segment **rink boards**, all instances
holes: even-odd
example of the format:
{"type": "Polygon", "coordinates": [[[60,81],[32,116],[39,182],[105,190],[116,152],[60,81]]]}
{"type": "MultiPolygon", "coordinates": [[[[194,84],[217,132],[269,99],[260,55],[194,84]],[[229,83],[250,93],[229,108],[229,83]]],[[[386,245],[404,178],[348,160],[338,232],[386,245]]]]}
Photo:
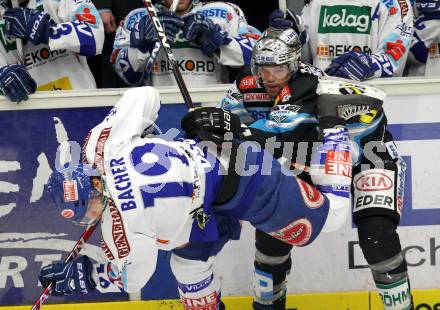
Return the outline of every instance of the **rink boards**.
{"type": "MultiPolygon", "coordinates": [[[[59,109],[20,109],[25,103],[16,109],[0,110],[0,305],[18,305],[31,304],[42,289],[38,286],[37,275],[42,265],[65,258],[83,229],[68,224],[57,215],[43,191],[48,176],[55,166],[55,153],[58,146],[68,140],[81,143],[87,131],[105,116],[110,108],[103,106],[70,108],[71,104],[59,109]]],[[[439,188],[440,162],[440,115],[439,94],[409,95],[404,96],[394,95],[389,96],[385,106],[390,125],[398,146],[408,165],[405,195],[404,214],[399,231],[406,257],[408,261],[412,287],[416,289],[431,289],[440,287],[440,228],[440,192],[439,188]]],[[[350,305],[351,309],[366,309],[363,304],[357,308],[350,302],[365,302],[370,305],[370,291],[374,291],[372,279],[357,242],[356,231],[349,218],[344,228],[337,232],[320,236],[310,247],[293,249],[293,267],[288,284],[288,292],[298,294],[289,299],[290,306],[299,309],[320,309],[309,303],[326,304],[326,309],[336,309],[332,305],[350,305]],[[308,294],[314,292],[354,292],[362,293],[308,294]]],[[[224,296],[251,296],[253,244],[253,229],[246,224],[240,241],[229,243],[218,258],[216,267],[222,279],[224,296]]],[[[169,254],[161,252],[159,261],[158,270],[139,297],[144,300],[162,300],[146,309],[154,309],[166,300],[177,298],[176,287],[168,265],[169,254]]],[[[180,104],[165,104],[158,125],[163,130],[178,126],[185,107],[180,104]]],[[[108,301],[119,301],[128,300],[127,294],[115,294],[109,295],[93,294],[85,297],[51,298],[49,303],[108,301]]],[[[420,309],[440,309],[440,293],[436,291],[416,293],[416,301],[420,300],[420,309]]],[[[95,235],[92,243],[84,249],[84,253],[98,260],[102,255],[98,246],[99,234],[95,235]]],[[[250,299],[240,298],[227,302],[250,304],[250,299]]],[[[371,305],[375,305],[375,298],[371,297],[371,305]]],[[[246,309],[236,305],[232,309],[246,309]]]]}
{"type": "MultiPolygon", "coordinates": [[[[379,296],[375,293],[363,292],[340,292],[338,293],[291,294],[288,295],[286,306],[287,310],[327,310],[331,309],[338,310],[379,310],[383,309],[379,296]]],[[[168,310],[183,309],[179,300],[156,300],[154,301],[141,301],[86,303],[47,305],[43,309],[52,310],[118,310],[122,309],[127,310],[144,310],[148,309],[161,310],[168,310]]],[[[415,305],[415,310],[436,310],[440,309],[440,290],[415,290],[413,294],[415,305]]],[[[252,298],[248,296],[229,297],[222,298],[225,304],[227,309],[236,310],[252,310],[252,298]]],[[[30,306],[13,306],[9,307],[0,307],[0,309],[9,310],[28,310],[30,306]]],[[[210,309],[201,307],[201,309],[210,309]]]]}

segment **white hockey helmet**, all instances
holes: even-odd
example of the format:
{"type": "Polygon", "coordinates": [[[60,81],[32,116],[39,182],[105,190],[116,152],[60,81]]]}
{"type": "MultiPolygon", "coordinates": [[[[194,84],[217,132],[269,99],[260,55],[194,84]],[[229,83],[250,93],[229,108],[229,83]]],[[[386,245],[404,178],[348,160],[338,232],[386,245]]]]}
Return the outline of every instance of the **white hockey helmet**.
{"type": "Polygon", "coordinates": [[[292,75],[297,72],[299,65],[299,61],[301,54],[301,50],[302,46],[298,35],[292,28],[286,29],[268,28],[257,42],[253,48],[251,63],[251,70],[254,76],[259,77],[259,66],[278,65],[285,64],[287,65],[291,76],[292,75]]]}

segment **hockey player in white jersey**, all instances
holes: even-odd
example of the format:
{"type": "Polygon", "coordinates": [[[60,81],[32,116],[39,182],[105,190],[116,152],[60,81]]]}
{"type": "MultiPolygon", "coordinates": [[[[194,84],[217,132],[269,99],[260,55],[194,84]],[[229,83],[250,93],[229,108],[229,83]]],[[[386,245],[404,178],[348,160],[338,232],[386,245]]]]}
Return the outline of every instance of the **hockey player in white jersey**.
{"type": "MultiPolygon", "coordinates": [[[[236,154],[243,154],[242,167],[260,167],[252,172],[238,169],[239,157],[218,156],[216,144],[210,151],[193,139],[168,141],[153,135],[144,135],[152,130],[160,105],[158,92],[149,86],[128,90],[103,121],[87,134],[83,152],[83,163],[70,163],[56,171],[50,177],[47,188],[62,216],[79,224],[90,225],[99,219],[101,211],[102,247],[109,261],[93,265],[87,257],[82,256],[69,263],[57,263],[42,268],[39,281],[45,286],[54,281],[53,294],[86,293],[95,288],[102,292],[118,291],[137,292],[146,284],[156,269],[158,250],[172,250],[171,267],[177,281],[182,304],[185,309],[198,309],[196,305],[204,305],[208,309],[222,309],[220,281],[211,268],[214,257],[229,239],[238,239],[240,232],[240,220],[244,220],[290,245],[303,246],[309,244],[324,230],[330,231],[336,229],[345,222],[350,204],[350,197],[329,191],[323,194],[314,187],[290,174],[284,174],[280,165],[271,155],[260,148],[250,152],[240,153],[240,143],[236,154]],[[232,163],[235,157],[237,165],[225,170],[228,162],[232,163]]],[[[315,154],[313,183],[318,186],[338,185],[342,189],[352,182],[349,175],[327,173],[322,166],[329,153],[344,155],[348,169],[351,164],[351,144],[335,108],[321,117],[328,123],[337,120],[339,128],[323,127],[324,142],[315,154]]],[[[230,132],[240,139],[242,128],[238,117],[218,108],[204,108],[193,111],[185,117],[183,123],[189,135],[198,134],[207,137],[209,133],[203,130],[214,124],[216,137],[222,139],[224,133],[230,132]]],[[[258,131],[249,136],[249,128],[245,135],[251,139],[258,131]]]]}
{"type": "Polygon", "coordinates": [[[90,0],[79,1],[65,0],[32,0],[28,1],[20,1],[20,8],[11,8],[6,0],[0,3],[1,25],[5,31],[0,32],[0,87],[5,95],[14,101],[26,100],[28,94],[35,91],[35,82],[38,90],[63,90],[96,88],[96,84],[87,64],[86,57],[96,55],[101,53],[104,38],[103,25],[98,12],[90,0]],[[23,51],[18,51],[15,42],[15,37],[23,40],[23,51]],[[20,64],[19,53],[23,52],[22,58],[24,63],[20,64]],[[11,96],[7,96],[10,93],[16,94],[11,96]]]}
{"type": "Polygon", "coordinates": [[[410,55],[407,67],[408,67],[408,76],[440,76],[440,2],[433,0],[415,0],[415,9],[417,16],[414,25],[415,29],[410,51],[410,55]]]}
{"type": "Polygon", "coordinates": [[[273,12],[270,19],[270,25],[274,27],[295,27],[306,32],[304,43],[303,60],[309,62],[333,76],[360,81],[376,78],[402,76],[408,55],[413,31],[413,10],[409,0],[313,0],[303,8],[302,17],[290,12],[285,14],[279,10],[273,12]]]}
{"type": "MultiPolygon", "coordinates": [[[[228,67],[239,68],[249,62],[253,44],[259,36],[260,32],[248,25],[241,8],[231,3],[218,1],[203,3],[196,0],[186,0],[180,1],[175,14],[168,11],[172,0],[165,0],[156,5],[159,19],[164,27],[180,70],[187,85],[196,86],[207,84],[227,83],[229,79],[228,67]]],[[[168,86],[175,85],[173,74],[164,52],[160,51],[151,21],[145,9],[136,9],[129,13],[125,19],[121,22],[117,32],[111,61],[116,71],[130,85],[141,85],[147,83],[154,86],[168,86]]]]}

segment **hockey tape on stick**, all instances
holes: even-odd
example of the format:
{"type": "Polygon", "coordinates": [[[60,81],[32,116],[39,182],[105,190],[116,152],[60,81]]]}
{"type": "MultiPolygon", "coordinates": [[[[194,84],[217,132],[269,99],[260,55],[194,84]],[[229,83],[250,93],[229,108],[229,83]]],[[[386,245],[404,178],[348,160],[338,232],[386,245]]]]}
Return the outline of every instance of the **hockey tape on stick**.
{"type": "MultiPolygon", "coordinates": [[[[81,236],[79,240],[77,242],[64,262],[69,262],[73,260],[73,259],[77,257],[83,246],[88,240],[93,233],[97,226],[100,221],[97,221],[97,223],[93,225],[88,227],[81,236]]],[[[48,299],[51,293],[53,284],[52,282],[41,294],[32,307],[31,310],[39,310],[42,306],[44,302],[48,299]]]]}
{"type": "Polygon", "coordinates": [[[279,0],[279,9],[285,13],[286,13],[287,9],[287,4],[286,2],[288,1],[284,0],[279,0]]]}
{"type": "Polygon", "coordinates": [[[184,100],[186,104],[189,109],[194,107],[192,100],[182,76],[180,71],[176,60],[173,54],[165,33],[164,28],[161,24],[153,4],[151,0],[143,0],[143,3],[146,8],[150,18],[152,22],[161,46],[165,52],[167,58],[170,65],[177,84],[184,100]]]}
{"type": "MultiPolygon", "coordinates": [[[[25,62],[24,63],[23,44],[22,39],[18,38],[16,38],[17,55],[18,60],[19,64],[24,64],[25,62]]],[[[18,0],[12,0],[11,3],[12,7],[15,8],[19,8],[19,4],[18,0]]]]}
{"type": "Polygon", "coordinates": [[[173,0],[173,1],[170,7],[170,11],[174,13],[174,11],[175,13],[179,2],[179,0],[173,0]]]}
{"type": "MultiPolygon", "coordinates": [[[[144,76],[148,76],[151,72],[158,53],[161,47],[160,43],[158,42],[157,41],[153,49],[150,54],[150,56],[147,62],[145,69],[143,77],[141,79],[142,81],[145,77],[144,76]]],[[[176,11],[178,4],[179,0],[173,0],[173,1],[169,9],[170,11],[174,13],[176,11]]]]}

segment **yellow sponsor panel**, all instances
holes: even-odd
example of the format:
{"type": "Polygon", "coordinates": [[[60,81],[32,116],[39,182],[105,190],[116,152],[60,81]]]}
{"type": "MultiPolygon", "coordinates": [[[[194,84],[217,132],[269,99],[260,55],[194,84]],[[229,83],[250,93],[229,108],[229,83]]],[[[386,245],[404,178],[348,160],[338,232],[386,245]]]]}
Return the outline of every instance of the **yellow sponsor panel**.
{"type": "Polygon", "coordinates": [[[286,308],[298,310],[358,310],[369,309],[369,292],[340,292],[336,293],[303,294],[288,295],[286,308]]]}
{"type": "MultiPolygon", "coordinates": [[[[426,290],[413,290],[412,294],[414,298],[415,310],[440,310],[440,289],[428,289],[426,290]]],[[[383,310],[382,302],[378,293],[372,291],[371,296],[371,310],[383,310]]]]}
{"type": "MultiPolygon", "coordinates": [[[[369,301],[369,296],[368,292],[343,292],[339,293],[303,294],[288,295],[287,302],[287,309],[304,310],[312,309],[313,310],[335,310],[339,309],[343,310],[352,309],[368,309],[369,301]]],[[[91,303],[62,304],[54,305],[44,305],[42,309],[51,310],[122,310],[144,310],[148,309],[167,310],[182,310],[183,308],[179,300],[158,300],[156,301],[146,301],[91,303]]],[[[240,310],[252,310],[252,296],[239,296],[237,297],[226,297],[222,298],[226,305],[226,309],[231,310],[235,309],[240,310]]],[[[1,310],[29,310],[31,306],[13,306],[11,307],[0,307],[1,310]]]]}
{"type": "MultiPolygon", "coordinates": [[[[347,292],[303,294],[288,294],[286,309],[291,310],[382,310],[383,308],[379,295],[375,292],[363,291],[365,292],[347,292]]],[[[126,310],[182,310],[183,308],[179,300],[155,300],[153,301],[138,301],[116,302],[86,303],[44,305],[42,308],[46,310],[119,310],[123,309],[126,310]]],[[[434,289],[430,290],[417,290],[413,291],[413,295],[416,307],[415,310],[440,310],[440,289],[434,289]]],[[[225,303],[227,310],[252,310],[252,296],[239,296],[237,297],[227,297],[221,298],[225,303]]],[[[30,310],[30,305],[25,306],[18,306],[0,307],[0,310],[30,310]]]]}
{"type": "Polygon", "coordinates": [[[44,91],[63,90],[73,90],[69,77],[66,76],[61,78],[39,86],[38,88],[37,86],[37,91],[44,91]]]}

